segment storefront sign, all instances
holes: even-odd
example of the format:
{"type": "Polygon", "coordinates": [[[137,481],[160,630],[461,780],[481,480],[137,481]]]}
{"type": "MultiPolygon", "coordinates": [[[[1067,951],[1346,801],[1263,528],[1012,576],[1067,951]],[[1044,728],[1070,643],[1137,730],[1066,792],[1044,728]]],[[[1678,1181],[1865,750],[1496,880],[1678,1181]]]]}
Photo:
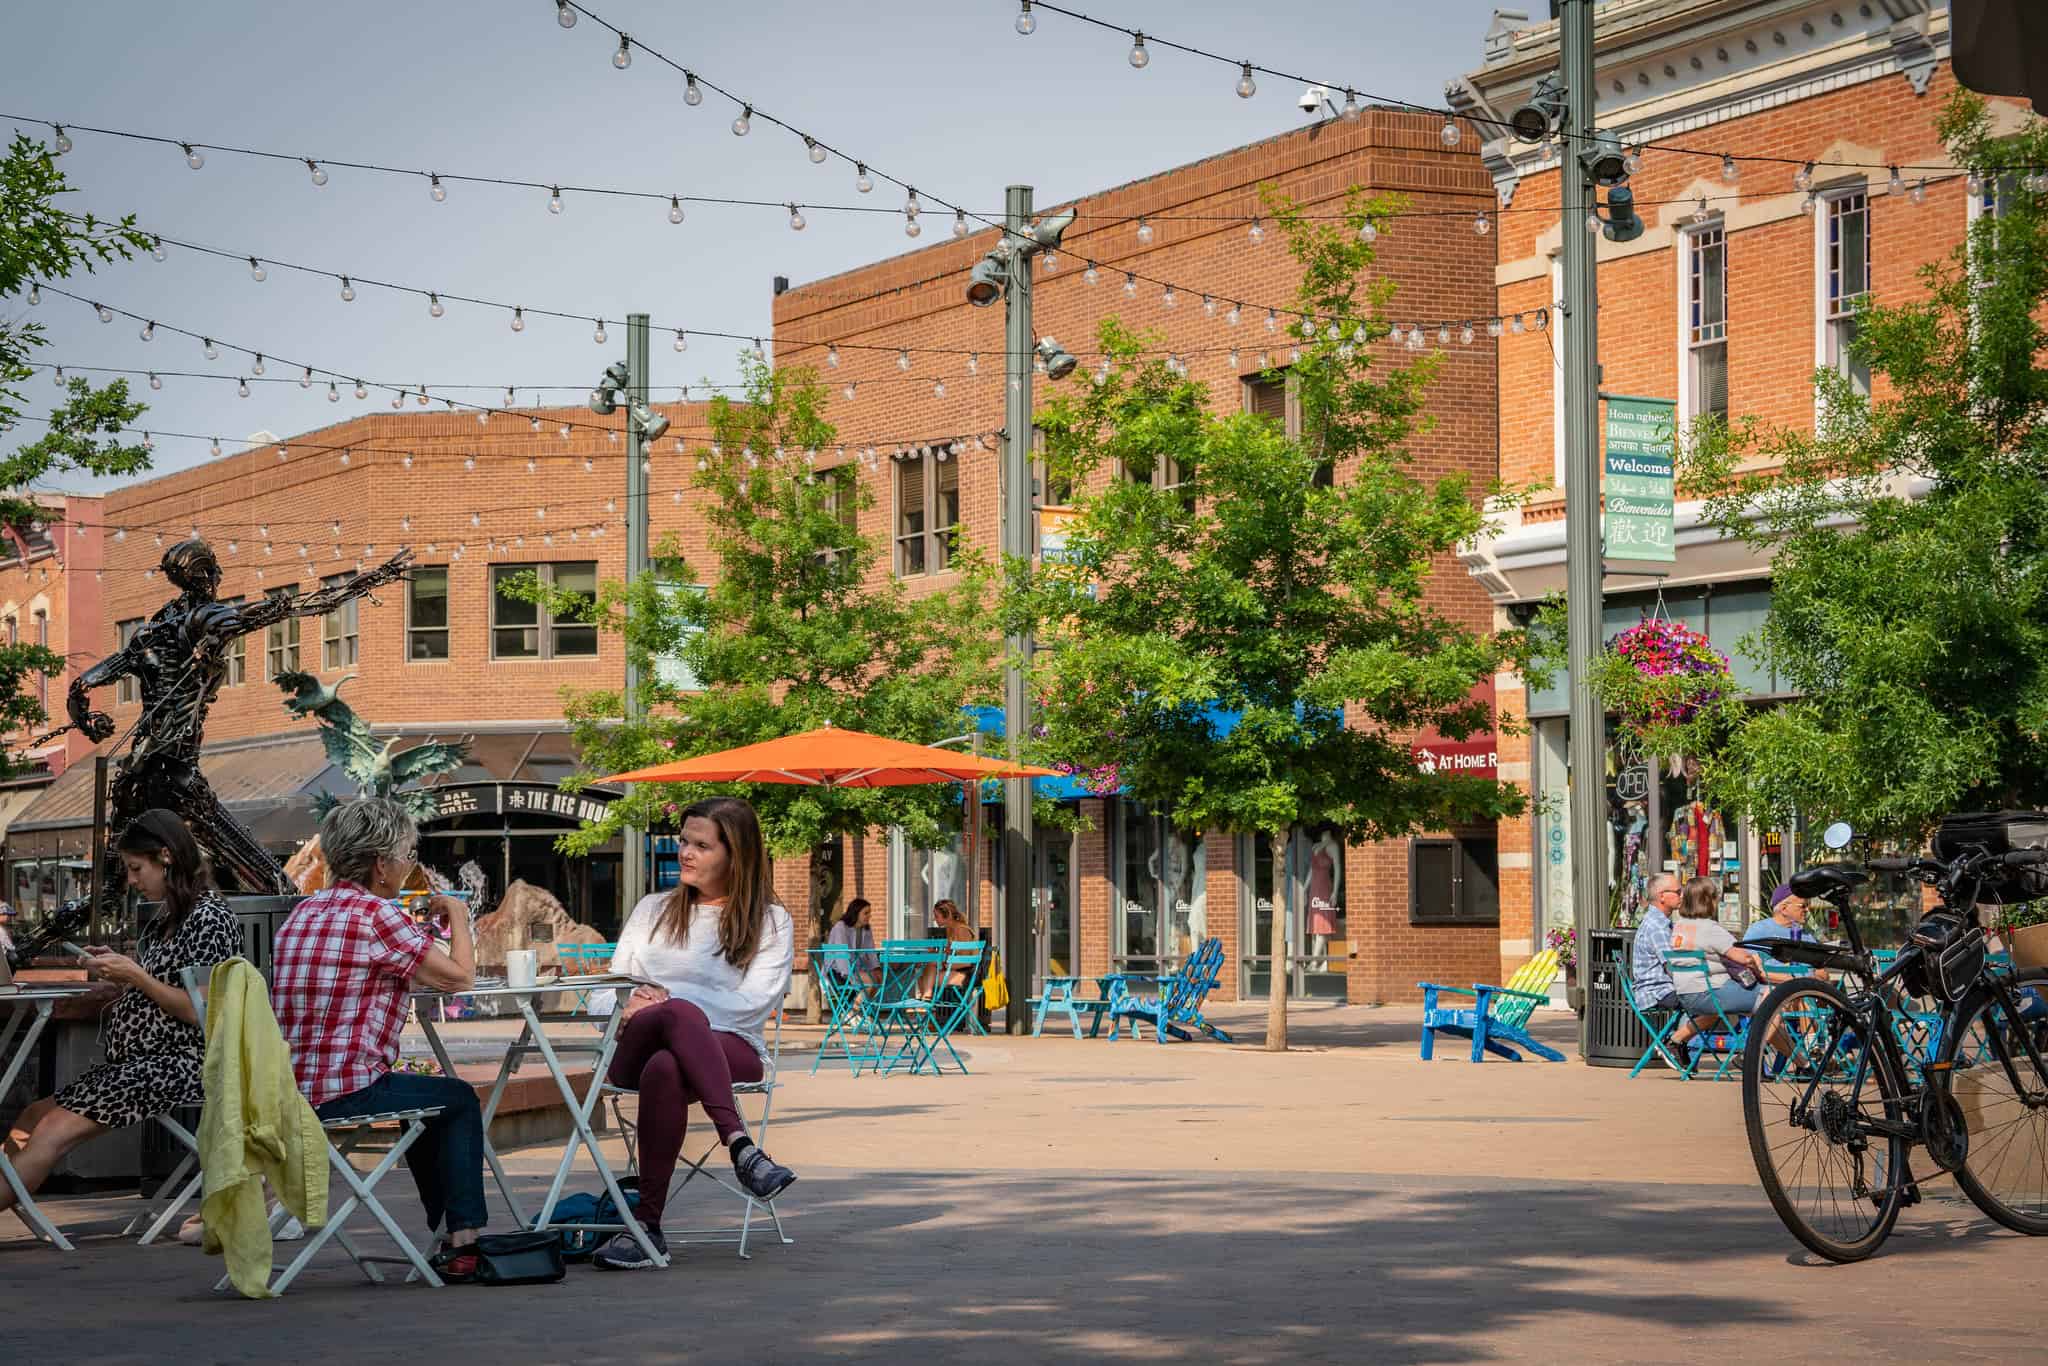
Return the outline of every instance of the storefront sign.
{"type": "Polygon", "coordinates": [[[616,794],[594,788],[572,793],[550,785],[505,783],[455,786],[435,790],[434,821],[478,814],[503,814],[509,817],[536,815],[578,822],[594,822],[602,819],[616,794]]]}
{"type": "Polygon", "coordinates": [[[1604,498],[1605,554],[1619,560],[1674,561],[1674,516],[1675,404],[1668,400],[1614,396],[1606,397],[1606,425],[1604,498]]]}
{"type": "Polygon", "coordinates": [[[1067,550],[1069,530],[1079,519],[1079,515],[1073,508],[1048,506],[1039,509],[1039,553],[1042,560],[1048,562],[1060,562],[1069,559],[1067,550]]]}
{"type": "Polygon", "coordinates": [[[1418,743],[1411,747],[1417,769],[1425,774],[1445,773],[1496,778],[1498,769],[1497,740],[1492,735],[1461,742],[1438,740],[1418,743]]]}

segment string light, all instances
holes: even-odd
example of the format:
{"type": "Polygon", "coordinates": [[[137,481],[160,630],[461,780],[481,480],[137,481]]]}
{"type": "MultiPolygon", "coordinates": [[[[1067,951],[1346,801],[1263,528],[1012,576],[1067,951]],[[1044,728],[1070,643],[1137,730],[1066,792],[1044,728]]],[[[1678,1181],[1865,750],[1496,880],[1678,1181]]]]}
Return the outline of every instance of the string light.
{"type": "Polygon", "coordinates": [[[858,193],[865,194],[870,193],[874,187],[874,181],[864,163],[857,162],[855,187],[858,193]]]}
{"type": "Polygon", "coordinates": [[[969,235],[969,227],[964,210],[956,209],[952,229],[952,236],[957,239],[964,238],[969,235]]]}
{"type": "Polygon", "coordinates": [[[1137,223],[1136,232],[1136,240],[1141,246],[1148,245],[1153,241],[1154,231],[1145,218],[1140,216],[1137,223]]]}
{"type": "Polygon", "coordinates": [[[161,378],[152,371],[148,376],[149,385],[151,389],[160,391],[163,388],[161,378]]]}
{"type": "Polygon", "coordinates": [[[431,317],[438,318],[445,316],[445,308],[440,301],[437,294],[429,293],[429,312],[431,317]]]}
{"type": "Polygon", "coordinates": [[[114,315],[112,311],[103,304],[94,303],[93,306],[101,323],[107,324],[112,322],[114,315]]]}
{"type": "Polygon", "coordinates": [[[550,186],[550,198],[548,204],[548,209],[551,214],[560,215],[563,211],[563,206],[558,187],[550,186]]]}
{"type": "Polygon", "coordinates": [[[789,227],[794,231],[802,231],[806,226],[806,220],[795,203],[791,202],[787,206],[789,214],[789,227]]]}
{"type": "Polygon", "coordinates": [[[1476,213],[1473,223],[1473,232],[1477,235],[1483,236],[1489,234],[1491,226],[1490,220],[1486,212],[1482,210],[1476,213]]]}
{"type": "Polygon", "coordinates": [[[603,345],[607,340],[607,334],[603,318],[594,319],[595,325],[593,336],[593,340],[596,344],[603,345]]]}
{"type": "Polygon", "coordinates": [[[1740,173],[1739,166],[1733,157],[1725,153],[1721,156],[1720,173],[1723,181],[1731,184],[1739,180],[1740,173]]]}
{"type": "Polygon", "coordinates": [[[438,173],[430,173],[430,196],[434,202],[439,203],[445,202],[447,198],[447,192],[438,173]]]}
{"type": "Polygon", "coordinates": [[[828,154],[825,148],[808,135],[804,135],[802,139],[805,146],[808,158],[813,164],[823,164],[827,159],[828,154]]]}
{"type": "Polygon", "coordinates": [[[679,328],[675,333],[673,348],[678,353],[688,350],[686,334],[679,328]]]}
{"type": "Polygon", "coordinates": [[[671,196],[669,209],[667,214],[668,220],[671,224],[681,224],[685,217],[679,196],[671,196]]]}
{"type": "Polygon", "coordinates": [[[1015,31],[1022,36],[1029,36],[1036,31],[1037,19],[1033,13],[1031,0],[1021,0],[1021,10],[1014,23],[1015,31]]]}
{"type": "Polygon", "coordinates": [[[695,74],[685,71],[685,82],[684,101],[688,106],[695,107],[702,105],[703,96],[695,74]]]}
{"type": "Polygon", "coordinates": [[[619,36],[619,45],[611,59],[612,65],[617,69],[622,71],[628,69],[632,64],[631,38],[622,32],[619,36]]]}
{"type": "Polygon", "coordinates": [[[526,326],[522,307],[515,306],[509,326],[514,333],[522,332],[526,326]]]}
{"type": "Polygon", "coordinates": [[[1250,62],[1246,62],[1241,65],[1240,76],[1235,86],[1235,91],[1240,98],[1251,99],[1256,93],[1257,87],[1250,62]]]}
{"type": "Polygon", "coordinates": [[[752,106],[748,104],[743,106],[741,114],[734,119],[731,125],[731,130],[735,136],[745,136],[750,130],[751,124],[752,106]]]}
{"type": "Polygon", "coordinates": [[[1887,188],[1889,194],[1896,195],[1903,193],[1905,186],[1899,168],[1895,165],[1890,167],[1887,188]]]}
{"type": "Polygon", "coordinates": [[[196,171],[202,168],[205,160],[203,154],[192,145],[188,143],[180,143],[181,148],[185,154],[186,161],[190,169],[196,171]]]}
{"type": "Polygon", "coordinates": [[[1264,230],[1260,218],[1254,217],[1251,222],[1247,234],[1249,241],[1256,245],[1264,240],[1264,230]]]}
{"type": "Polygon", "coordinates": [[[1128,56],[1129,64],[1135,69],[1143,69],[1149,65],[1150,57],[1145,45],[1145,39],[1142,32],[1135,32],[1134,41],[1128,56]]]}
{"type": "Polygon", "coordinates": [[[574,8],[565,0],[559,0],[557,17],[559,25],[564,29],[570,29],[574,27],[577,21],[577,14],[574,8]]]}
{"type": "Polygon", "coordinates": [[[252,279],[259,284],[267,279],[267,272],[257,257],[251,256],[248,259],[251,270],[252,279]]]}
{"type": "Polygon", "coordinates": [[[329,183],[328,173],[313,159],[308,158],[304,161],[308,168],[312,184],[316,187],[322,187],[329,183]]]}
{"type": "Polygon", "coordinates": [[[1447,148],[1457,148],[1462,141],[1462,133],[1455,121],[1447,118],[1439,133],[1441,143],[1447,148]]]}

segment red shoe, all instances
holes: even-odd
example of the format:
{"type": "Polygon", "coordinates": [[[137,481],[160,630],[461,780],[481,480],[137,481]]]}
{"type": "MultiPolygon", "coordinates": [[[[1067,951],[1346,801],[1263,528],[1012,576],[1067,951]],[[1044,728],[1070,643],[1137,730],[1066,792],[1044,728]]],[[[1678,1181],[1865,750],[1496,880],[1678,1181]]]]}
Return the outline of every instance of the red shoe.
{"type": "Polygon", "coordinates": [[[429,1264],[446,1284],[460,1284],[474,1282],[477,1276],[479,1259],[473,1244],[457,1248],[445,1242],[429,1260],[429,1264]]]}

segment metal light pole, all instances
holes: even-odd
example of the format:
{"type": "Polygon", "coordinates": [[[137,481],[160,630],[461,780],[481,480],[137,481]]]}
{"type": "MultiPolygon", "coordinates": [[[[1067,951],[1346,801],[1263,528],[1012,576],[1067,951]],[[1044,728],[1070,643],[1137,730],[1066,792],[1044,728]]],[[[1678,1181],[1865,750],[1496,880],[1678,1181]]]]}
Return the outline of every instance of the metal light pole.
{"type": "MultiPolygon", "coordinates": [[[[626,493],[627,525],[626,573],[629,582],[636,581],[649,568],[648,477],[645,467],[647,438],[643,415],[648,412],[649,314],[633,313],[627,315],[626,493]]],[[[628,914],[647,892],[648,875],[644,831],[630,825],[623,830],[622,887],[623,911],[628,914]]],[[[641,672],[634,650],[629,646],[625,652],[625,717],[629,724],[645,717],[641,696],[641,672]]]]}
{"type": "MultiPolygon", "coordinates": [[[[1587,671],[1599,653],[1603,599],[1603,557],[1601,523],[1601,463],[1595,428],[1598,387],[1595,238],[1581,226],[1596,191],[1579,150],[1594,130],[1594,0],[1563,0],[1560,16],[1561,62],[1566,99],[1564,153],[1560,159],[1564,333],[1560,380],[1564,397],[1570,801],[1570,829],[1574,918],[1581,955],[1587,953],[1590,932],[1605,924],[1607,853],[1604,789],[1604,711],[1588,687],[1587,671]]],[[[1594,1015],[1590,1009],[1580,1016],[1580,1052],[1588,1052],[1594,1015]]]]}
{"type": "MultiPolygon", "coordinates": [[[[1005,358],[1006,398],[1002,502],[1002,547],[1004,554],[1028,561],[1034,549],[1032,489],[1034,343],[1031,254],[1018,249],[1007,281],[1005,358]]],[[[1033,864],[1032,780],[1012,778],[1005,781],[1003,846],[1006,872],[1003,900],[1005,962],[1011,1006],[1006,1012],[1008,1034],[1023,1034],[1026,1013],[1021,1004],[1030,996],[1033,864]]],[[[1010,759],[1017,761],[1032,718],[1024,668],[1033,644],[1029,632],[1007,635],[1004,720],[1010,759]]],[[[1015,247],[1029,241],[1033,194],[1031,186],[1011,185],[1006,189],[1005,244],[1015,247]]]]}

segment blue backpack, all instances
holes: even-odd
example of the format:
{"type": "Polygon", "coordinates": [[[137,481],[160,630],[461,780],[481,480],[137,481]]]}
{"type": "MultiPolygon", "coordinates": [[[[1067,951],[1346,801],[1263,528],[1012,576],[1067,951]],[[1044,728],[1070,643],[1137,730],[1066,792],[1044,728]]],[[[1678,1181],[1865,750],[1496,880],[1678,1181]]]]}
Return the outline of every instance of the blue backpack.
{"type": "MultiPolygon", "coordinates": [[[[569,1194],[556,1202],[552,1222],[575,1224],[617,1224],[624,1223],[609,1192],[569,1194]]],[[[607,1235],[595,1229],[574,1228],[557,1230],[565,1261],[580,1262],[588,1260],[607,1235]]],[[[630,1212],[637,1210],[639,1199],[638,1187],[629,1179],[620,1183],[630,1212]]]]}

